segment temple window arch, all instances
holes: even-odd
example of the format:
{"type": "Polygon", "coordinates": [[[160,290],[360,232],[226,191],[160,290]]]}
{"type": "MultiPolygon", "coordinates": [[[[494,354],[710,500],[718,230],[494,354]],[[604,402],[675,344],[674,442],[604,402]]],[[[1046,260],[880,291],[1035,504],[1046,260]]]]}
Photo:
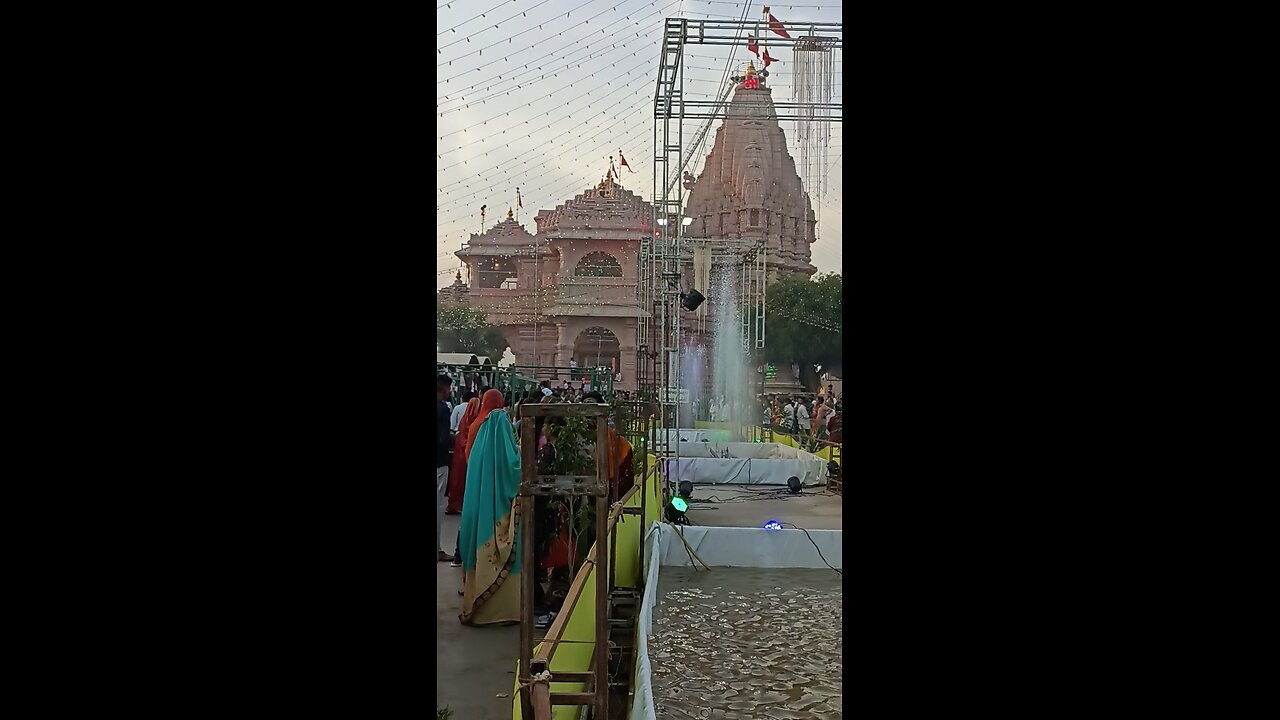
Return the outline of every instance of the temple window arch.
{"type": "Polygon", "coordinates": [[[593,277],[623,277],[622,269],[617,259],[603,251],[595,251],[585,255],[578,263],[574,271],[574,276],[593,277]]]}
{"type": "Polygon", "coordinates": [[[479,287],[487,289],[514,288],[517,275],[517,267],[513,259],[509,257],[485,257],[477,262],[473,273],[477,278],[479,287]]]}

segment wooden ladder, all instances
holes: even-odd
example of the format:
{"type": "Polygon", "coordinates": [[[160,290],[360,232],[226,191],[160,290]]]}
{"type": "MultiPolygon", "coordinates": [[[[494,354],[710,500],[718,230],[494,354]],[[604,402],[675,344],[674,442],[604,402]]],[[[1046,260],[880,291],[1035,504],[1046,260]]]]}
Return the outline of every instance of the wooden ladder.
{"type": "MultiPolygon", "coordinates": [[[[839,476],[832,476],[829,470],[826,485],[827,491],[837,494],[842,494],[843,467],[841,464],[839,476]]],[[[831,444],[830,461],[839,461],[842,459],[841,444],[831,444]]]]}

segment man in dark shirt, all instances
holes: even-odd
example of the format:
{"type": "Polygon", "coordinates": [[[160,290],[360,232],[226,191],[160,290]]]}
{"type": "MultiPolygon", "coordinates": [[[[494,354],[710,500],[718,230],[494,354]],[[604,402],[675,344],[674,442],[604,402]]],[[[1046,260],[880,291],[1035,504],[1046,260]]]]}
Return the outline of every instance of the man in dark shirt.
{"type": "Polygon", "coordinates": [[[449,376],[441,374],[437,379],[437,444],[436,497],[437,509],[436,516],[437,538],[437,558],[439,562],[447,562],[452,558],[444,552],[441,543],[441,531],[446,508],[446,494],[453,442],[453,434],[450,428],[450,410],[446,402],[451,392],[452,381],[449,376]]]}

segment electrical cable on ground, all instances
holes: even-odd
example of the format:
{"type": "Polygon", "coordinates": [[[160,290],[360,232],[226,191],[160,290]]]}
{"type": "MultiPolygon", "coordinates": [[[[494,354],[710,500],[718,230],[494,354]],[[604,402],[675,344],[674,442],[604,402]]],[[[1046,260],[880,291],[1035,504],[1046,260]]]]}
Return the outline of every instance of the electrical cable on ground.
{"type": "Polygon", "coordinates": [[[809,534],[808,530],[790,523],[783,522],[779,524],[786,526],[788,525],[793,528],[802,530],[818,552],[820,559],[832,570],[842,577],[842,571],[834,567],[826,560],[817,544],[809,534]]]}

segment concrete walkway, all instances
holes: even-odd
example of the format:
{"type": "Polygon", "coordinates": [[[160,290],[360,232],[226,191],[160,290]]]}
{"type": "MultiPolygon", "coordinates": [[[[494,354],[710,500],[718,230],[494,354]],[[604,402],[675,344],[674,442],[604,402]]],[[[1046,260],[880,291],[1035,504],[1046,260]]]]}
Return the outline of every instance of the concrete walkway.
{"type": "Polygon", "coordinates": [[[828,493],[820,486],[804,488],[800,496],[787,495],[785,486],[739,485],[696,485],[686,516],[696,525],[727,527],[761,527],[769,520],[775,520],[808,529],[823,529],[842,530],[843,496],[828,493]]]}
{"type": "MultiPolygon", "coordinates": [[[[458,620],[462,599],[458,592],[461,588],[461,568],[453,568],[447,563],[436,563],[437,704],[441,708],[449,706],[457,720],[511,720],[512,692],[519,634],[518,625],[470,627],[462,625],[458,620]]],[[[453,552],[461,516],[446,515],[441,540],[446,552],[453,552]]]]}

